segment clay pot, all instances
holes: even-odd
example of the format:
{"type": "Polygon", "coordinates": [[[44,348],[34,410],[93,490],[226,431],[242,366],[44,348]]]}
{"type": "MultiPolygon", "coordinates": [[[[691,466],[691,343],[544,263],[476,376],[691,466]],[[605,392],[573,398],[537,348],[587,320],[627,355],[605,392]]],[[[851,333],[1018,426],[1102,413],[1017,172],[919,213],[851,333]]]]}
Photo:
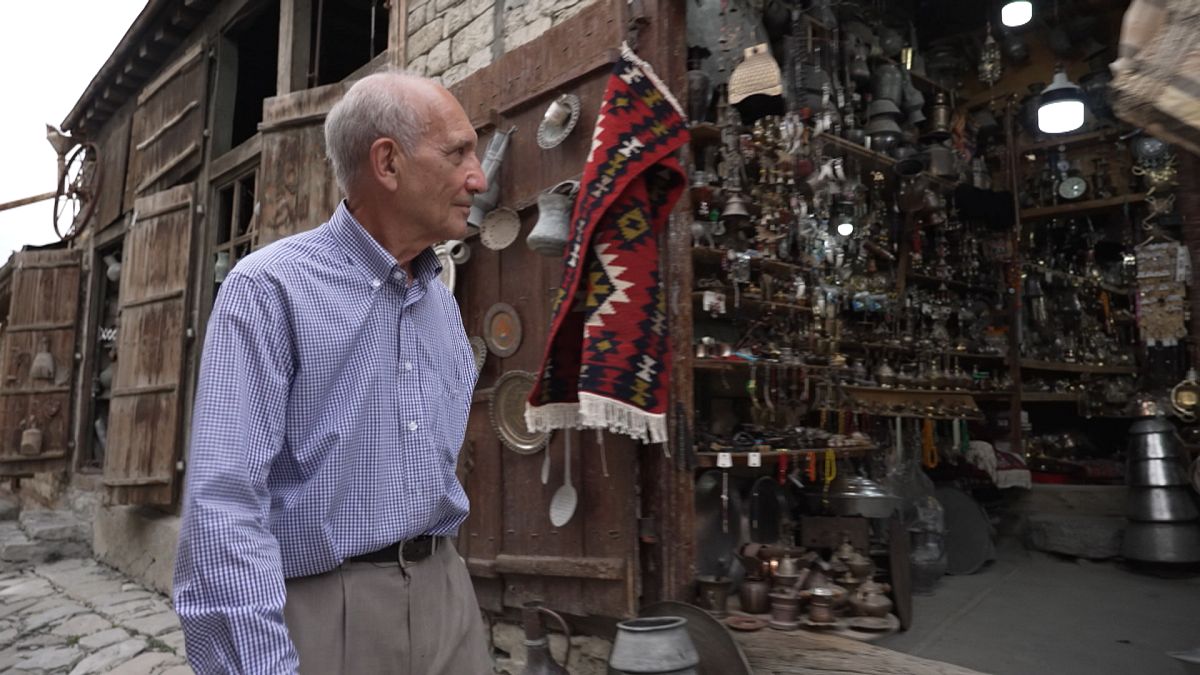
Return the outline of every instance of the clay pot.
{"type": "Polygon", "coordinates": [[[698,590],[698,605],[716,616],[726,616],[728,596],[733,581],[727,577],[699,576],[697,580],[698,590]]]}
{"type": "Polygon", "coordinates": [[[893,602],[886,594],[890,589],[889,585],[868,581],[859,586],[856,592],[850,597],[849,602],[855,613],[862,616],[885,617],[892,610],[893,602]]]}
{"type": "Polygon", "coordinates": [[[655,673],[678,675],[696,675],[695,667],[699,664],[699,656],[687,630],[687,619],[678,617],[645,617],[617,623],[617,633],[609,659],[608,664],[613,671],[620,674],[655,673]]]}

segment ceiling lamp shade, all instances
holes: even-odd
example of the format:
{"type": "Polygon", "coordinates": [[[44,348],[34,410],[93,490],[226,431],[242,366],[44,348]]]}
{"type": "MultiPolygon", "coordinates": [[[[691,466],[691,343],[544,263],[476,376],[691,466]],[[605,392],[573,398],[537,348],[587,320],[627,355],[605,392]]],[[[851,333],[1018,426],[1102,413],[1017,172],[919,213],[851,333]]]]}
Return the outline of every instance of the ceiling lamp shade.
{"type": "Polygon", "coordinates": [[[1051,83],[1042,93],[1037,115],[1039,130],[1044,133],[1065,133],[1074,131],[1082,127],[1085,119],[1085,109],[1080,88],[1069,80],[1063,70],[1058,68],[1051,83]]]}
{"type": "Polygon", "coordinates": [[[1025,25],[1032,19],[1033,11],[1033,6],[1031,0],[1011,0],[1004,4],[1001,10],[1001,21],[1004,26],[1009,27],[1017,27],[1025,25]]]}

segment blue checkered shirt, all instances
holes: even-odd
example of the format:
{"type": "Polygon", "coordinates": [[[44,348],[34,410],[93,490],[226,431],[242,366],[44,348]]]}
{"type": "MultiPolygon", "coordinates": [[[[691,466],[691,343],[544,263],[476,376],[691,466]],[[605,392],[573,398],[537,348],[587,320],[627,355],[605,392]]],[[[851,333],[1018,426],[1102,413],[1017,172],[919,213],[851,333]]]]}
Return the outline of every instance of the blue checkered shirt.
{"type": "Polygon", "coordinates": [[[295,673],[299,659],[284,625],[285,579],[329,572],[345,560],[422,534],[453,535],[468,514],[468,500],[454,473],[477,373],[454,296],[436,277],[441,269],[431,249],[412,260],[412,284],[395,259],[356,222],[343,203],[325,225],[268,246],[241,261],[222,284],[207,329],[196,398],[174,582],[174,602],[185,632],[187,655],[197,673],[295,673]]]}

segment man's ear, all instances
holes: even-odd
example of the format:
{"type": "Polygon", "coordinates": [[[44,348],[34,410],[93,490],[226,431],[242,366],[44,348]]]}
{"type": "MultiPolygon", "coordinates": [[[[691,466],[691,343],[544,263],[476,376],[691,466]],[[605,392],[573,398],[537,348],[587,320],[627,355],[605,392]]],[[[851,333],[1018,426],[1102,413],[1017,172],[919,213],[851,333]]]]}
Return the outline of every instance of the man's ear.
{"type": "Polygon", "coordinates": [[[379,184],[390,190],[395,190],[399,184],[399,178],[402,165],[402,158],[400,149],[394,140],[387,138],[379,138],[371,146],[368,159],[371,178],[379,184]]]}

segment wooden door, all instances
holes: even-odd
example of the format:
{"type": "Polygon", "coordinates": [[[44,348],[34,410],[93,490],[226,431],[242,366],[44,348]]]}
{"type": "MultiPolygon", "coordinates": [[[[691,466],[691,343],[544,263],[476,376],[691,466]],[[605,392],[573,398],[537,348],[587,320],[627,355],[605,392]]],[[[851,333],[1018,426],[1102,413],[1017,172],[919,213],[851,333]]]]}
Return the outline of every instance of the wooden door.
{"type": "Polygon", "coordinates": [[[189,183],[136,200],[137,219],[126,235],[122,269],[116,367],[109,418],[109,441],[103,477],[109,503],[170,505],[174,498],[178,460],[184,436],[181,429],[182,383],[189,335],[188,284],[193,234],[194,186],[189,183]]]}
{"type": "Polygon", "coordinates": [[[205,132],[208,61],[203,43],[190,47],[139,92],[132,122],[129,173],[126,183],[125,206],[130,208],[136,199],[167,186],[175,185],[200,166],[205,132]]]}
{"type": "Polygon", "coordinates": [[[47,250],[15,253],[10,264],[14,266],[11,304],[3,341],[3,382],[0,386],[0,477],[64,470],[69,456],[71,390],[75,369],[75,345],[81,272],[79,250],[47,250]],[[37,430],[27,436],[25,430],[37,430]],[[22,446],[23,434],[28,442],[22,446]],[[40,442],[32,442],[39,434],[40,442]]]}

